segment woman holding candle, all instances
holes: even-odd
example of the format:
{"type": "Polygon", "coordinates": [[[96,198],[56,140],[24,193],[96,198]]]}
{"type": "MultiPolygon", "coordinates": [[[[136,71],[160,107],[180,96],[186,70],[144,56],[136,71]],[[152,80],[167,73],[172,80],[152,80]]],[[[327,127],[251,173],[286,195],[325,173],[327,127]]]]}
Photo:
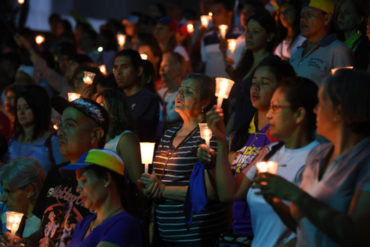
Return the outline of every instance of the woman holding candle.
{"type": "MultiPolygon", "coordinates": [[[[155,157],[153,162],[155,174],[143,174],[141,180],[145,187],[144,192],[148,197],[155,199],[155,211],[159,234],[165,244],[162,246],[212,246],[220,232],[224,230],[226,223],[225,209],[221,204],[210,201],[200,213],[195,213],[192,217],[192,222],[189,226],[184,209],[186,195],[189,187],[190,177],[195,166],[198,161],[197,150],[200,144],[204,142],[200,135],[200,131],[198,124],[204,120],[204,110],[213,103],[215,88],[215,84],[214,80],[204,75],[198,74],[189,74],[184,77],[175,102],[176,110],[183,120],[183,124],[169,129],[164,134],[156,151],[155,157]]],[[[209,200],[216,200],[216,195],[211,183],[211,177],[212,170],[206,170],[204,175],[207,194],[209,200]]],[[[214,147],[214,143],[211,139],[211,146],[214,147]]]]}
{"type": "Polygon", "coordinates": [[[123,205],[126,198],[123,192],[125,188],[125,177],[124,179],[125,169],[124,164],[120,157],[114,152],[106,149],[91,149],[80,157],[78,161],[62,168],[68,170],[75,170],[78,183],[76,191],[80,194],[80,199],[85,207],[96,212],[96,215],[91,215],[86,217],[76,225],[71,241],[68,246],[73,247],[88,247],[92,246],[107,247],[122,247],[141,246],[140,226],[138,221],[126,211],[123,205]]]}
{"type": "MultiPolygon", "coordinates": [[[[317,103],[316,95],[317,93],[317,87],[313,82],[303,78],[295,78],[281,83],[272,96],[270,108],[267,113],[270,135],[275,138],[281,141],[280,143],[273,143],[262,149],[252,163],[244,167],[239,175],[233,176],[230,170],[225,141],[224,127],[221,116],[222,110],[219,109],[208,113],[207,118],[209,125],[213,130],[218,141],[218,147],[216,167],[216,174],[217,190],[222,201],[231,201],[245,199],[247,194],[247,201],[251,214],[251,220],[254,237],[252,242],[252,246],[276,246],[287,242],[294,238],[294,234],[289,231],[269,205],[265,201],[263,197],[255,195],[254,189],[249,189],[256,171],[254,164],[261,159],[278,162],[279,166],[277,170],[277,173],[295,183],[299,183],[302,169],[305,162],[305,158],[310,150],[318,144],[314,141],[315,119],[313,109],[317,103]]],[[[241,162],[243,155],[235,158],[233,164],[241,162]]]]}
{"type": "MultiPolygon", "coordinates": [[[[0,169],[0,184],[3,191],[1,197],[1,201],[5,203],[8,209],[16,212],[23,213],[24,217],[24,223],[19,230],[19,236],[24,238],[28,237],[38,230],[41,224],[40,219],[34,215],[32,213],[35,203],[44,181],[45,177],[45,172],[37,161],[31,158],[16,158],[7,164],[3,165],[0,169]]],[[[5,242],[5,239],[1,240],[5,242]]]]}
{"type": "Polygon", "coordinates": [[[306,165],[302,177],[302,182],[299,187],[281,177],[267,173],[260,174],[255,180],[261,194],[268,198],[274,198],[270,202],[278,211],[280,217],[289,228],[297,231],[297,246],[370,246],[370,237],[368,227],[370,223],[370,211],[368,206],[370,201],[370,139],[369,135],[370,117],[370,77],[368,73],[345,69],[337,72],[323,83],[318,94],[319,102],[316,109],[317,118],[316,122],[318,134],[322,135],[330,141],[317,147],[308,155],[306,165]],[[283,204],[281,200],[291,201],[290,206],[283,204]]]}

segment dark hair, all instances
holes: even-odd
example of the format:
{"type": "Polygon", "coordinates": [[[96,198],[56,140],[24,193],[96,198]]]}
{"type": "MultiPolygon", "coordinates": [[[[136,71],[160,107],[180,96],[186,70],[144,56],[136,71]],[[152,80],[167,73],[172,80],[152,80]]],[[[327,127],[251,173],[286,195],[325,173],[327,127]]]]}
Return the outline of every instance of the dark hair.
{"type": "MultiPolygon", "coordinates": [[[[23,98],[27,103],[31,109],[33,113],[34,117],[34,124],[35,126],[33,131],[32,140],[34,140],[50,129],[51,111],[51,107],[48,95],[46,91],[42,87],[35,85],[30,85],[25,88],[25,91],[21,92],[19,96],[18,96],[16,100],[16,105],[19,99],[19,98],[23,98]]],[[[17,138],[24,133],[23,127],[20,125],[17,114],[17,107],[16,110],[14,128],[14,136],[17,138]]]]}
{"type": "Polygon", "coordinates": [[[293,79],[284,80],[279,87],[284,93],[286,99],[291,106],[291,110],[296,110],[300,107],[304,108],[306,112],[306,122],[307,130],[313,135],[316,128],[316,116],[314,112],[314,109],[318,102],[317,94],[318,88],[316,84],[312,80],[305,78],[301,77],[297,77],[293,79]]]}
{"type": "MultiPolygon", "coordinates": [[[[266,50],[271,53],[272,53],[275,47],[275,43],[276,25],[274,19],[266,9],[262,9],[258,8],[257,10],[256,8],[254,15],[253,15],[248,19],[248,23],[252,19],[256,21],[265,29],[267,33],[273,33],[274,35],[273,39],[269,42],[266,43],[266,50]]],[[[235,70],[232,76],[234,80],[239,81],[249,72],[253,65],[254,61],[254,57],[252,51],[247,48],[247,50],[242,57],[235,70]]]]}
{"type": "MultiPolygon", "coordinates": [[[[295,18],[293,22],[293,29],[294,35],[288,47],[290,49],[296,40],[300,33],[300,14],[302,6],[301,2],[298,0],[286,0],[280,4],[280,8],[284,5],[289,5],[293,7],[295,12],[295,18]]],[[[286,28],[282,26],[282,24],[280,20],[280,15],[277,22],[276,43],[281,43],[285,38],[287,34],[287,30],[286,28]]]]}
{"type": "Polygon", "coordinates": [[[215,4],[219,4],[223,5],[224,8],[228,11],[233,11],[233,7],[234,7],[233,1],[227,0],[214,0],[213,2],[214,6],[215,4]]]}
{"type": "Polygon", "coordinates": [[[127,102],[127,98],[125,94],[120,90],[111,89],[107,89],[97,94],[97,97],[101,96],[104,100],[107,108],[107,110],[110,115],[110,120],[111,120],[108,133],[107,135],[107,139],[111,139],[118,135],[125,130],[131,130],[133,126],[132,125],[132,118],[130,108],[127,102]]]}
{"type": "Polygon", "coordinates": [[[341,106],[341,115],[344,121],[345,125],[349,127],[351,131],[366,136],[370,135],[370,82],[370,74],[359,70],[342,69],[337,71],[334,75],[328,78],[322,85],[324,92],[329,98],[333,105],[341,106]]]}
{"type": "Polygon", "coordinates": [[[192,74],[187,74],[183,77],[183,81],[186,80],[196,80],[200,87],[200,98],[202,101],[205,100],[209,100],[210,102],[208,106],[204,109],[204,112],[208,111],[214,104],[216,100],[215,93],[215,79],[200,73],[190,73],[192,74]]]}
{"type": "MultiPolygon", "coordinates": [[[[281,60],[278,56],[271,56],[273,57],[268,57],[263,60],[257,67],[254,72],[259,68],[264,67],[268,67],[275,76],[278,83],[277,88],[282,81],[295,77],[295,72],[292,66],[286,61],[281,60]]],[[[248,120],[236,130],[233,138],[231,143],[230,150],[235,151],[239,150],[240,148],[244,146],[249,136],[248,129],[251,121],[256,110],[250,105],[251,111],[246,119],[248,120]]],[[[250,104],[250,101],[246,101],[250,104]]]]}
{"type": "Polygon", "coordinates": [[[130,58],[131,63],[133,67],[137,70],[142,66],[142,60],[139,53],[135,50],[131,49],[125,49],[119,52],[118,52],[115,58],[116,59],[117,57],[126,56],[130,58]]]}
{"type": "Polygon", "coordinates": [[[149,46],[154,56],[158,57],[162,57],[162,52],[160,47],[156,39],[153,35],[152,33],[144,32],[139,32],[137,36],[137,38],[140,42],[139,46],[149,46]]]}
{"type": "MultiPolygon", "coordinates": [[[[356,32],[358,30],[362,32],[360,33],[366,33],[367,20],[367,16],[369,13],[369,8],[366,3],[368,3],[368,1],[356,0],[341,0],[337,5],[336,10],[340,10],[339,9],[343,3],[348,1],[349,2],[352,4],[355,10],[356,14],[356,16],[363,17],[363,21],[355,28],[357,28],[356,32]]],[[[338,16],[338,11],[337,11],[335,19],[336,20],[338,16]]]]}

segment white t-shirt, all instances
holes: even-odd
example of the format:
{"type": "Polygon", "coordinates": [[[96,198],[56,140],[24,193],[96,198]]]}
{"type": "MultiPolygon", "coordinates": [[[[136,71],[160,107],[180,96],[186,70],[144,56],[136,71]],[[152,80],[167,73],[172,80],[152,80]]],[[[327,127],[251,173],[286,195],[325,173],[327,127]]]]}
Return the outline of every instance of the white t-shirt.
{"type": "MultiPolygon", "coordinates": [[[[252,243],[252,247],[262,246],[267,247],[272,246],[270,247],[276,246],[279,244],[283,244],[295,237],[294,233],[290,231],[280,219],[273,209],[265,200],[262,195],[255,195],[260,190],[255,188],[250,188],[247,194],[247,202],[250,208],[252,225],[254,236],[252,243]]],[[[277,171],[278,175],[297,185],[299,185],[301,181],[301,177],[308,153],[316,146],[320,143],[314,141],[305,146],[297,149],[289,149],[283,146],[268,160],[278,162],[279,165],[277,171]]],[[[277,144],[269,144],[268,149],[272,146],[277,144]]]]}

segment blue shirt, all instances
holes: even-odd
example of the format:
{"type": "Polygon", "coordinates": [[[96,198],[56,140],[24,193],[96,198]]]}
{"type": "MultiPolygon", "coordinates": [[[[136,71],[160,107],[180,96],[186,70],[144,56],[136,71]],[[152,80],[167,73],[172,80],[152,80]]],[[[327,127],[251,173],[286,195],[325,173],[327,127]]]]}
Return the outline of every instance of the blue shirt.
{"type": "Polygon", "coordinates": [[[89,247],[96,246],[102,241],[111,243],[123,247],[138,247],[142,246],[141,241],[142,237],[139,223],[135,218],[126,212],[122,212],[105,220],[103,223],[94,228],[85,239],[84,236],[88,230],[91,222],[96,218],[96,215],[90,215],[85,218],[77,224],[76,228],[74,231],[72,239],[68,247],[89,247]]]}

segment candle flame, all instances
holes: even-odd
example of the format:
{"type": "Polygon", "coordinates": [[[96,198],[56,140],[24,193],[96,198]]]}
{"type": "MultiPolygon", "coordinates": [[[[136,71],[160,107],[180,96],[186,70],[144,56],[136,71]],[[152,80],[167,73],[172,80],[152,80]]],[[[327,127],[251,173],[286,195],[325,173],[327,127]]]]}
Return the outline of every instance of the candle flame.
{"type": "Polygon", "coordinates": [[[229,39],[228,42],[228,47],[232,54],[233,54],[236,48],[236,40],[234,39],[229,39]]]}
{"type": "Polygon", "coordinates": [[[24,4],[25,0],[18,0],[18,2],[20,5],[24,4]]]}
{"type": "Polygon", "coordinates": [[[201,18],[201,22],[203,27],[208,27],[209,21],[209,16],[205,15],[202,15],[201,18]]]}
{"type": "Polygon", "coordinates": [[[103,64],[99,66],[99,68],[100,72],[104,75],[107,75],[107,70],[105,65],[103,64]]]}
{"type": "Polygon", "coordinates": [[[219,29],[221,37],[224,39],[225,39],[227,30],[228,29],[228,25],[222,24],[223,25],[219,25],[219,29]]]}
{"type": "Polygon", "coordinates": [[[187,31],[190,35],[191,34],[194,32],[194,25],[190,23],[188,24],[187,25],[187,31]]]}
{"type": "Polygon", "coordinates": [[[76,93],[68,92],[68,101],[70,102],[75,100],[79,98],[80,98],[80,94],[76,93]]]}
{"type": "Polygon", "coordinates": [[[142,60],[147,60],[148,59],[148,55],[144,53],[141,53],[140,56],[142,60]]]}
{"type": "Polygon", "coordinates": [[[45,37],[42,35],[38,35],[35,37],[35,41],[37,45],[41,45],[45,40],[45,37]]]}

